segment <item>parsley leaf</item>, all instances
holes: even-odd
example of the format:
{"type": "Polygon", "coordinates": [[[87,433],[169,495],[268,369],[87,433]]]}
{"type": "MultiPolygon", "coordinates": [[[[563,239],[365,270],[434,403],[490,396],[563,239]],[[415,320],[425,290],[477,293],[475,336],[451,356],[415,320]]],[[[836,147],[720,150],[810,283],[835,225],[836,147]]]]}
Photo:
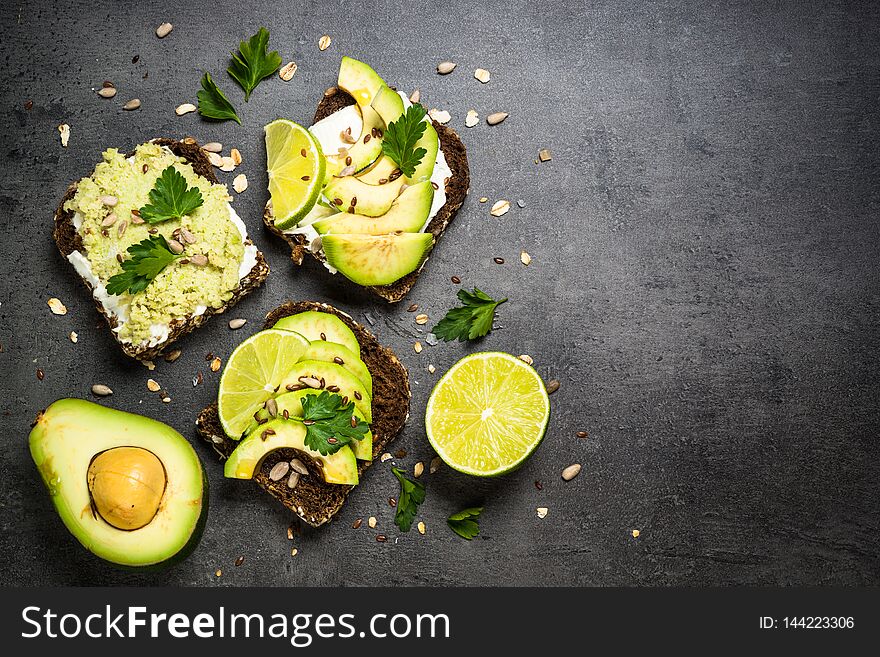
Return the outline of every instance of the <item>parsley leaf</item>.
{"type": "Polygon", "coordinates": [[[247,102],[253,89],[264,79],[277,71],[281,64],[281,57],[277,51],[267,52],[267,46],[269,38],[269,32],[265,27],[261,27],[259,31],[246,42],[241,41],[238,53],[232,52],[232,61],[227,70],[229,74],[242,88],[245,92],[245,101],[247,102]]]}
{"type": "Polygon", "coordinates": [[[306,427],[305,445],[311,449],[326,455],[335,453],[343,446],[349,444],[354,440],[361,440],[369,430],[367,423],[354,415],[355,404],[351,401],[344,405],[342,396],[324,390],[318,395],[307,395],[301,399],[304,414],[303,423],[306,427]]]}
{"type": "Polygon", "coordinates": [[[463,538],[470,540],[477,536],[479,533],[478,519],[483,509],[482,507],[475,507],[466,509],[450,516],[447,521],[450,528],[457,534],[463,538]]]}
{"type": "Polygon", "coordinates": [[[203,199],[199,187],[188,188],[186,180],[172,165],[162,171],[149,195],[150,203],[139,209],[141,218],[152,225],[171,219],[178,219],[191,213],[203,204],[203,199]]]}
{"type": "Polygon", "coordinates": [[[200,114],[206,118],[216,120],[235,120],[240,126],[241,122],[237,115],[234,108],[223,93],[212,79],[209,73],[205,72],[201,82],[202,88],[197,94],[198,100],[198,110],[200,114]]]}
{"type": "Polygon", "coordinates": [[[451,309],[446,315],[431,331],[438,337],[446,341],[457,340],[461,341],[470,340],[487,335],[492,327],[496,307],[508,300],[506,298],[496,301],[477,288],[474,288],[472,294],[463,289],[458,292],[457,296],[463,302],[464,306],[451,309]]]}
{"type": "Polygon", "coordinates": [[[426,111],[422,105],[414,103],[397,120],[390,123],[385,131],[382,146],[383,153],[395,162],[402,173],[407,176],[413,175],[416,167],[427,153],[425,148],[414,148],[417,142],[426,130],[427,123],[423,121],[426,111]]]}
{"type": "Polygon", "coordinates": [[[396,512],[394,520],[398,527],[404,532],[408,532],[411,527],[419,506],[425,499],[425,488],[422,483],[409,479],[399,468],[392,468],[392,472],[396,476],[400,483],[401,488],[396,508],[396,512]]]}
{"type": "Polygon", "coordinates": [[[168,265],[180,256],[173,253],[170,249],[164,237],[160,234],[148,238],[137,244],[129,246],[127,250],[131,257],[121,263],[122,272],[109,278],[106,288],[110,295],[119,295],[124,293],[135,294],[144,290],[153,279],[168,265]]]}

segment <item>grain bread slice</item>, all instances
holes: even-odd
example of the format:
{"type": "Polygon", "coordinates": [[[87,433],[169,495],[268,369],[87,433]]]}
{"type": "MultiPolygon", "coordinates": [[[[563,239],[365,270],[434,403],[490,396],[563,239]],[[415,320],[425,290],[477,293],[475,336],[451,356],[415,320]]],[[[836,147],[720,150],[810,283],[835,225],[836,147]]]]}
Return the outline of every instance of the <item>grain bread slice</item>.
{"type": "MultiPolygon", "coordinates": [[[[271,328],[280,318],[311,310],[330,313],[338,317],[352,329],[360,345],[361,357],[371,374],[373,388],[372,411],[373,459],[377,460],[403,427],[408,416],[411,396],[407,371],[392,350],[381,345],[371,333],[348,315],[326,304],[308,301],[285,303],[267,314],[264,328],[271,328]]],[[[354,486],[329,484],[324,482],[314,461],[306,453],[285,449],[268,454],[254,478],[257,484],[308,524],[317,527],[329,521],[342,508],[347,496],[354,486]],[[289,460],[295,457],[300,458],[310,471],[309,476],[302,477],[294,490],[287,487],[286,479],[276,482],[268,478],[272,467],[281,460],[289,460]]],[[[224,435],[215,403],[201,411],[196,423],[198,434],[225,460],[239,443],[224,435]]],[[[358,471],[362,486],[364,472],[372,462],[358,461],[358,471]]]]}
{"type": "MultiPolygon", "coordinates": [[[[269,268],[262,253],[257,250],[255,266],[241,280],[230,301],[220,308],[208,308],[203,314],[172,321],[168,339],[156,346],[140,346],[119,341],[115,332],[111,330],[111,334],[116,338],[125,354],[138,360],[147,361],[155,359],[173,343],[203,324],[212,316],[223,312],[234,305],[242,298],[261,285],[269,274],[269,268]]],[[[64,204],[75,195],[79,182],[74,182],[68,188],[55,212],[53,236],[59,250],[65,259],[74,251],[83,251],[83,242],[73,223],[73,212],[64,208],[64,204]]],[[[174,154],[185,159],[192,167],[195,173],[215,184],[219,182],[205,152],[193,138],[187,138],[182,141],[166,138],[157,138],[152,142],[169,148],[174,154]]],[[[104,316],[111,329],[117,327],[117,319],[95,298],[95,303],[99,312],[104,316]]],[[[92,286],[87,280],[81,279],[91,292],[92,286]]],[[[248,239],[245,243],[249,245],[253,243],[248,239]]]]}
{"type": "MultiPolygon", "coordinates": [[[[425,231],[434,235],[434,247],[463,203],[469,191],[469,168],[465,146],[455,131],[434,121],[433,125],[439,135],[440,145],[452,173],[445,187],[446,202],[428,224],[425,231]]],[[[399,302],[407,295],[415,283],[426,263],[426,259],[417,270],[388,285],[368,287],[371,291],[391,303],[399,302]]],[[[324,261],[322,254],[313,252],[305,247],[303,236],[286,234],[274,227],[271,204],[267,204],[264,213],[264,222],[270,231],[287,241],[291,249],[291,260],[298,265],[302,263],[304,255],[307,252],[320,261],[324,261]]],[[[327,91],[319,104],[314,117],[314,124],[346,106],[355,104],[354,99],[347,93],[334,87],[327,91]]]]}

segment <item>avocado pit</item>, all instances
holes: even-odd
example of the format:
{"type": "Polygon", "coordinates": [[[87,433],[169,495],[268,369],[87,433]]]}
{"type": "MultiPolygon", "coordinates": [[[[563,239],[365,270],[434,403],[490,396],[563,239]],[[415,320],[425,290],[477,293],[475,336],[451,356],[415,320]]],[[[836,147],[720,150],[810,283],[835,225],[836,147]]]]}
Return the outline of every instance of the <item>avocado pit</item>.
{"type": "Polygon", "coordinates": [[[88,487],[94,508],[104,521],[116,528],[129,531],[139,529],[150,523],[158,511],[166,487],[167,477],[163,464],[155,454],[143,448],[126,446],[109,449],[96,455],[91,462],[87,474],[88,487]]]}

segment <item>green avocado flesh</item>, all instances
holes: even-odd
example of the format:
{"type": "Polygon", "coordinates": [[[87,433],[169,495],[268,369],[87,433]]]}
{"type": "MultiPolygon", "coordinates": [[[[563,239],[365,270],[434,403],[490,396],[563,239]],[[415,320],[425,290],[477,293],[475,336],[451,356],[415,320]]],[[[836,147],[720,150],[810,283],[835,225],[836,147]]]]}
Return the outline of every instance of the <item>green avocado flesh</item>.
{"type": "Polygon", "coordinates": [[[367,64],[349,57],[342,57],[338,77],[337,86],[350,94],[361,108],[369,106],[377,93],[385,84],[384,80],[367,64]]]}
{"type": "Polygon", "coordinates": [[[426,154],[416,167],[412,176],[406,178],[407,184],[411,185],[415,183],[430,180],[432,174],[435,166],[439,148],[439,136],[430,121],[427,121],[426,130],[416,143],[414,149],[423,148],[426,150],[426,154]]]}
{"type": "Polygon", "coordinates": [[[320,340],[311,342],[299,360],[314,360],[334,363],[341,366],[359,379],[370,396],[372,396],[372,378],[368,369],[358,356],[349,349],[341,344],[320,340]]]}
{"type": "Polygon", "coordinates": [[[352,281],[361,285],[389,285],[418,268],[425,258],[433,243],[433,236],[429,233],[398,233],[378,236],[354,234],[329,234],[322,237],[322,243],[328,263],[352,281]]]}
{"type": "Polygon", "coordinates": [[[39,415],[29,438],[30,452],[55,507],[66,527],[81,544],[100,558],[123,567],[138,568],[165,566],[184,558],[198,543],[207,513],[207,485],[202,465],[189,442],[169,426],[145,417],[120,411],[79,399],[61,399],[39,415]],[[131,517],[143,517],[135,529],[121,529],[109,522],[131,517]],[[121,453],[146,456],[147,461],[120,457],[121,453]],[[157,472],[150,473],[150,462],[161,464],[157,472]]]}
{"type": "Polygon", "coordinates": [[[378,113],[370,107],[362,107],[361,111],[363,119],[363,128],[360,135],[352,135],[356,141],[344,153],[328,155],[326,157],[326,179],[331,180],[346,168],[350,166],[356,172],[363,170],[373,163],[382,153],[382,138],[386,125],[378,113]]]}
{"type": "Polygon", "coordinates": [[[402,99],[398,93],[387,86],[383,86],[378,91],[371,104],[372,109],[376,111],[386,125],[398,119],[405,111],[402,99]]]}
{"type": "Polygon", "coordinates": [[[387,184],[395,174],[399,177],[400,173],[397,165],[392,159],[383,154],[374,164],[356,176],[362,182],[373,185],[387,184]]]}
{"type": "Polygon", "coordinates": [[[338,317],[332,314],[319,311],[307,311],[283,318],[277,321],[273,328],[298,333],[310,342],[319,341],[333,342],[342,345],[360,357],[360,345],[353,331],[338,317]]]}
{"type": "Polygon", "coordinates": [[[252,434],[242,440],[226,461],[224,468],[224,477],[239,479],[252,479],[266,456],[277,449],[290,448],[304,452],[317,462],[321,468],[326,483],[356,485],[358,481],[357,463],[353,451],[346,445],[333,454],[324,456],[305,446],[306,429],[300,421],[277,419],[259,426],[252,434]],[[275,432],[273,434],[267,433],[267,429],[275,432]]]}
{"type": "MultiPolygon", "coordinates": [[[[286,409],[289,417],[300,418],[304,415],[302,404],[302,399],[310,395],[321,394],[318,390],[309,389],[290,392],[280,395],[276,399],[278,416],[282,416],[286,409]]],[[[368,432],[361,440],[355,440],[350,444],[357,460],[372,460],[372,433],[368,432]]],[[[355,403],[354,416],[367,422],[361,410],[367,401],[349,400],[355,403]]],[[[271,419],[267,410],[261,409],[256,415],[261,421],[271,419]]],[[[249,433],[255,430],[259,425],[255,420],[249,433]]]]}
{"type": "Polygon", "coordinates": [[[371,402],[371,396],[359,379],[346,369],[334,363],[315,360],[304,360],[297,363],[282,381],[280,391],[302,385],[301,378],[308,377],[324,381],[324,389],[336,386],[340,390],[331,390],[355,403],[359,407],[368,423],[372,423],[371,402]]]}
{"type": "Polygon", "coordinates": [[[434,192],[431,182],[427,181],[409,187],[403,191],[385,214],[379,217],[369,217],[357,214],[339,213],[317,221],[313,225],[318,234],[339,233],[357,233],[369,235],[382,235],[394,232],[404,232],[415,233],[421,231],[430,213],[434,192]]]}
{"type": "Polygon", "coordinates": [[[377,217],[383,215],[388,211],[399,194],[404,183],[403,177],[383,185],[370,185],[353,176],[348,176],[341,178],[335,178],[325,187],[324,194],[338,210],[345,212],[350,210],[366,216],[377,217]]]}

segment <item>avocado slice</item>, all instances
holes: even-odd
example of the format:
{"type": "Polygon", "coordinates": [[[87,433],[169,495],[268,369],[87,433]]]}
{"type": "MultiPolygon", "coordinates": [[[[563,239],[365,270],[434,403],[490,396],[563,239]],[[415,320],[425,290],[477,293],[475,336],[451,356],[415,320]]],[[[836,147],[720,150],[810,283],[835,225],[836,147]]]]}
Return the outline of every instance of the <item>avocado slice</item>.
{"type": "Polygon", "coordinates": [[[338,317],[332,314],[319,311],[307,311],[283,318],[277,321],[273,328],[298,333],[309,341],[328,341],[342,345],[360,357],[360,345],[353,331],[338,317]]]}
{"type": "Polygon", "coordinates": [[[296,449],[310,456],[321,468],[326,483],[354,485],[358,483],[357,461],[351,449],[346,444],[333,454],[325,456],[305,446],[306,429],[302,423],[296,420],[277,419],[262,425],[240,442],[227,460],[224,467],[224,476],[228,478],[241,479],[251,479],[259,469],[263,460],[270,452],[284,448],[296,449]]]}
{"type": "Polygon", "coordinates": [[[330,233],[355,233],[371,235],[382,235],[394,232],[420,232],[429,216],[435,191],[429,180],[409,187],[403,191],[385,214],[379,217],[369,217],[357,214],[339,213],[319,220],[314,223],[315,230],[322,235],[330,233]]]}
{"type": "Polygon", "coordinates": [[[427,120],[426,130],[416,143],[414,149],[423,148],[427,151],[416,168],[412,176],[406,178],[407,184],[411,185],[418,182],[430,180],[432,174],[435,166],[439,148],[439,137],[435,129],[430,120],[427,120]]]}
{"type": "MultiPolygon", "coordinates": [[[[286,410],[289,417],[302,418],[303,414],[302,399],[307,396],[319,394],[320,390],[306,389],[281,394],[275,399],[277,407],[277,417],[281,417],[286,410]]],[[[372,433],[368,432],[361,440],[355,440],[349,444],[357,460],[372,460],[372,433]]],[[[350,400],[355,403],[354,415],[365,422],[367,421],[361,410],[366,401],[350,400]]],[[[272,419],[267,409],[262,409],[254,416],[261,421],[267,421],[272,419]]],[[[247,433],[253,432],[259,425],[256,419],[247,433]]]]}
{"type": "Polygon", "coordinates": [[[198,544],[207,515],[208,491],[204,470],[190,443],[171,427],[157,421],[78,399],[61,399],[39,414],[29,438],[30,453],[57,511],[67,528],[84,547],[105,561],[126,568],[159,568],[173,564],[186,557],[198,544]]]}
{"type": "Polygon", "coordinates": [[[341,61],[338,77],[337,86],[350,94],[361,108],[369,106],[379,89],[385,85],[384,81],[369,65],[350,57],[344,56],[341,61]]]}
{"type": "Polygon", "coordinates": [[[429,233],[392,233],[386,235],[376,236],[356,234],[329,234],[322,237],[322,243],[328,263],[352,281],[360,285],[388,285],[417,269],[425,259],[433,243],[433,236],[429,233]]]}
{"type": "Polygon", "coordinates": [[[382,139],[386,125],[380,115],[371,106],[361,108],[363,129],[360,135],[352,135],[356,141],[345,151],[338,154],[326,154],[326,180],[330,180],[348,166],[352,166],[355,172],[361,171],[373,163],[382,153],[382,139]]]}
{"type": "Polygon", "coordinates": [[[386,184],[393,179],[401,175],[397,164],[390,158],[386,155],[382,155],[378,160],[365,170],[357,174],[357,178],[363,182],[372,185],[386,184]]]}
{"type": "Polygon", "coordinates": [[[300,358],[300,360],[313,360],[336,363],[356,376],[363,385],[368,394],[372,397],[372,378],[368,369],[358,355],[339,343],[318,340],[312,342],[300,358]]]}
{"type": "Polygon", "coordinates": [[[337,209],[344,212],[358,213],[366,216],[377,217],[385,214],[398,196],[405,181],[402,177],[383,185],[370,185],[353,176],[349,176],[341,178],[335,178],[325,187],[324,194],[337,209]]]}
{"type": "MultiPolygon", "coordinates": [[[[333,389],[328,391],[337,393],[356,403],[359,407],[368,423],[372,423],[371,402],[371,396],[361,381],[354,375],[343,367],[332,362],[326,362],[315,360],[302,360],[296,364],[290,372],[283,379],[279,391],[293,391],[304,385],[303,379],[310,378],[324,381],[324,390],[338,386],[338,390],[333,389]]],[[[320,389],[309,386],[319,394],[320,389]]]]}
{"type": "Polygon", "coordinates": [[[403,102],[399,94],[387,86],[382,86],[376,94],[371,104],[372,109],[376,111],[386,125],[396,121],[405,111],[403,102]]]}

